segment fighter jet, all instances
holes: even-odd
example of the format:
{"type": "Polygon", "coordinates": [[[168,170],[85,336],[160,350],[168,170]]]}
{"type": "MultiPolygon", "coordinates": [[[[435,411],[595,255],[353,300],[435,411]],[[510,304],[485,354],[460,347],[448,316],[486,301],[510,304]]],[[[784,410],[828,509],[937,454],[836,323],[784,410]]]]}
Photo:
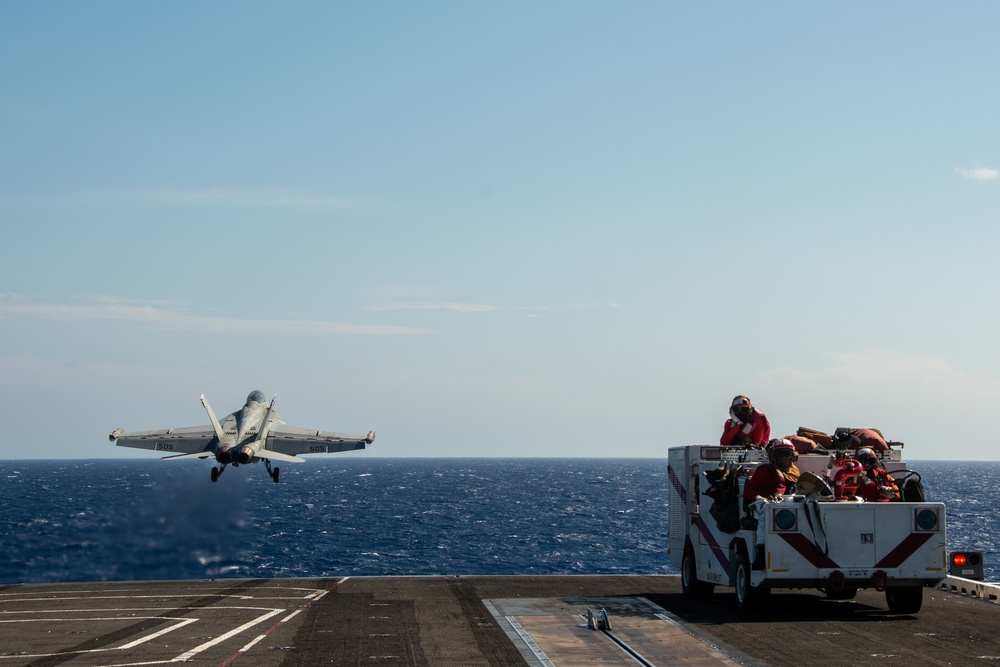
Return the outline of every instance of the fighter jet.
{"type": "Polygon", "coordinates": [[[270,466],[272,461],[301,463],[306,460],[296,455],[307,453],[331,453],[363,449],[376,438],[373,430],[365,436],[359,436],[288,426],[274,409],[276,397],[268,404],[263,393],[257,389],[248,395],[245,405],[241,409],[226,416],[220,423],[205,396],[201,395],[200,400],[210,419],[212,425],[133,432],[124,432],[121,427],[110,433],[109,439],[117,445],[172,453],[163,460],[213,457],[221,466],[212,468],[211,479],[215,483],[228,465],[237,466],[262,461],[274,483],[279,482],[279,468],[270,466]]]}

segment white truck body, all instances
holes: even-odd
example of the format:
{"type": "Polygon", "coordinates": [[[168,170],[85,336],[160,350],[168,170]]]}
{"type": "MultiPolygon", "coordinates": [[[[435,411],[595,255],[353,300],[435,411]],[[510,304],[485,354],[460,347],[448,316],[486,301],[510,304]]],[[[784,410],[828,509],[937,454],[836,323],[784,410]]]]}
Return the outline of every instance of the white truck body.
{"type": "MultiPolygon", "coordinates": [[[[671,564],[681,569],[685,594],[695,598],[711,594],[715,585],[734,586],[739,609],[753,608],[773,588],[818,588],[834,598],[850,599],[860,587],[884,590],[891,611],[914,614],[920,608],[923,587],[937,585],[947,574],[945,511],[943,503],[917,502],[865,502],[859,499],[837,500],[819,494],[786,496],[763,505],[756,527],[744,521],[734,532],[721,531],[710,511],[715,500],[704,494],[710,484],[704,473],[724,468],[737,475],[741,509],[743,487],[758,465],[768,462],[766,451],[756,448],[690,445],[670,448],[668,456],[669,500],[668,550],[671,564]]],[[[837,470],[833,454],[799,454],[797,467],[832,482],[837,470]]],[[[883,463],[890,474],[907,469],[897,449],[882,453],[883,463]]]]}

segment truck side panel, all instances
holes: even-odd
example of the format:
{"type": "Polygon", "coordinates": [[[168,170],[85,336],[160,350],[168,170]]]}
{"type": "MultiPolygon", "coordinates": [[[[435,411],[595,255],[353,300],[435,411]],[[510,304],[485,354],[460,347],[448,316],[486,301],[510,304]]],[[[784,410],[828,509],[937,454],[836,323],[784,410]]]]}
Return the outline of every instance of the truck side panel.
{"type": "Polygon", "coordinates": [[[670,565],[680,569],[688,524],[688,485],[690,474],[690,468],[687,462],[687,447],[675,447],[668,450],[668,550],[670,565]]]}

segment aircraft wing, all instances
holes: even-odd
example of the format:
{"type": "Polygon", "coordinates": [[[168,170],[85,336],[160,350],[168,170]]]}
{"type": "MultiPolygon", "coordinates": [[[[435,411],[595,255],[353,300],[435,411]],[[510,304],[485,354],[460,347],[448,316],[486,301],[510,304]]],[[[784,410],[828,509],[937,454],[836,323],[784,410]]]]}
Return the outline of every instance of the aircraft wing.
{"type": "Polygon", "coordinates": [[[212,453],[216,438],[212,425],[202,426],[154,430],[137,432],[122,432],[116,431],[111,434],[111,438],[119,446],[153,450],[175,455],[204,453],[206,456],[212,453]]]}
{"type": "Polygon", "coordinates": [[[370,432],[366,435],[351,435],[272,423],[268,432],[265,449],[293,456],[298,454],[321,453],[333,453],[363,449],[374,440],[375,436],[374,432],[370,432]]]}

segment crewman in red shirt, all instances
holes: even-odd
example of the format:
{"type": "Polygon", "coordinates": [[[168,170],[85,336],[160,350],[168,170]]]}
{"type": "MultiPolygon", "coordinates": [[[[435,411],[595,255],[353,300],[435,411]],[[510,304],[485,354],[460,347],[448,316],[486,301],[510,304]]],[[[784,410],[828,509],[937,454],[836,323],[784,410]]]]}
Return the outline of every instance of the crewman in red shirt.
{"type": "Polygon", "coordinates": [[[755,408],[744,394],[734,397],[729,413],[731,417],[726,421],[723,434],[720,439],[720,444],[724,446],[762,446],[770,440],[770,425],[766,415],[755,408]]]}
{"type": "Polygon", "coordinates": [[[865,471],[865,475],[855,494],[867,502],[884,502],[900,500],[900,493],[897,485],[892,477],[884,468],[873,450],[869,448],[861,448],[856,452],[855,459],[861,462],[865,471]]]}
{"type": "Polygon", "coordinates": [[[786,439],[771,441],[768,446],[769,463],[765,463],[758,466],[749,480],[745,484],[743,494],[743,502],[745,510],[759,498],[771,500],[787,493],[793,493],[800,473],[795,463],[798,457],[793,444],[786,439]]]}

